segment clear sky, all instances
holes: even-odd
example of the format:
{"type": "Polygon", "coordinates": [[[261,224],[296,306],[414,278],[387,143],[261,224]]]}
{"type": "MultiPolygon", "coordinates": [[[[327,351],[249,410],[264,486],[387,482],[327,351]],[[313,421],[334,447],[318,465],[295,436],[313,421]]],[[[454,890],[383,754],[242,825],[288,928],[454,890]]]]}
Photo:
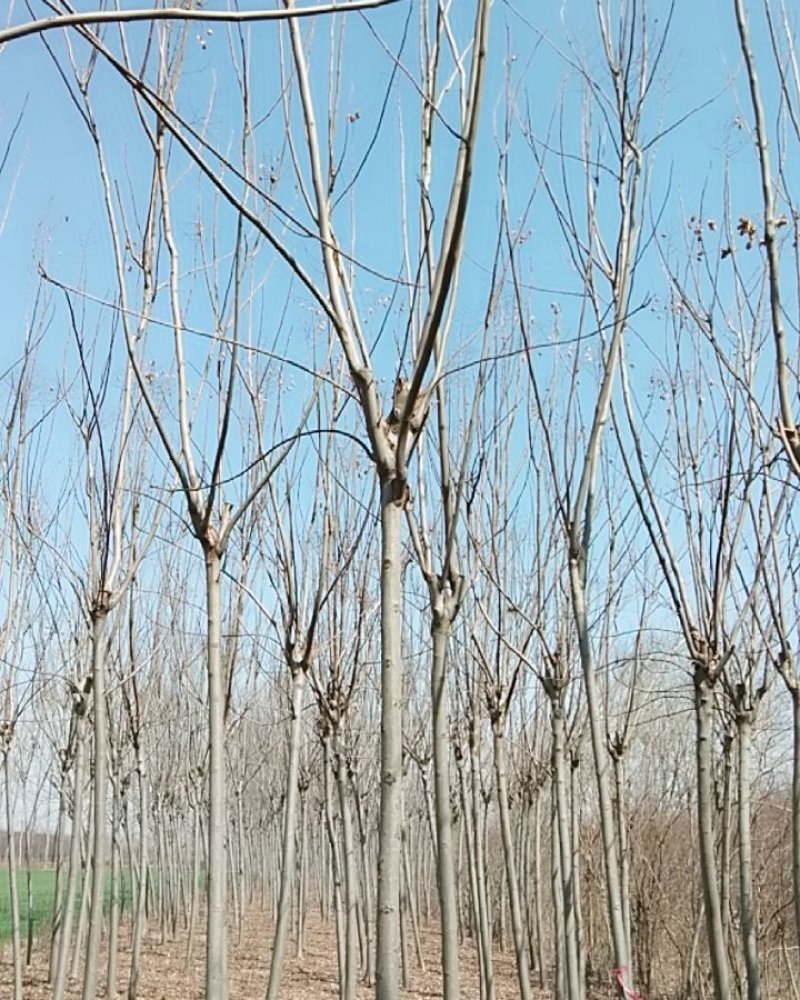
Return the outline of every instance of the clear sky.
{"type": "MultiPolygon", "coordinates": [[[[113,276],[109,274],[107,229],[97,181],[96,162],[85,131],[40,37],[9,43],[0,55],[0,145],[8,142],[19,114],[22,118],[0,180],[0,208],[4,222],[0,249],[5,311],[2,358],[13,357],[37,284],[37,267],[41,261],[53,275],[101,297],[113,294],[113,276]]],[[[731,3],[718,0],[702,3],[678,0],[646,131],[651,134],[696,111],[659,144],[654,154],[652,188],[655,206],[669,187],[670,201],[662,221],[672,243],[682,244],[684,217],[696,209],[704,191],[709,213],[718,213],[726,168],[736,197],[754,215],[759,203],[747,130],[735,127],[738,114],[750,121],[741,71],[731,3]]],[[[564,143],[578,150],[583,85],[567,60],[582,57],[591,70],[601,64],[592,2],[535,3],[497,1],[492,14],[490,64],[467,242],[477,275],[465,274],[456,321],[472,327],[485,303],[485,270],[491,267],[492,239],[498,206],[496,137],[506,112],[506,59],[519,113],[529,114],[542,139],[555,115],[564,110],[564,143]]],[[[388,238],[387,222],[397,235],[399,110],[402,114],[409,172],[417,139],[412,115],[413,89],[401,71],[387,100],[385,118],[369,161],[359,178],[356,227],[359,252],[376,268],[395,272],[398,262],[397,240],[388,238]]],[[[349,40],[343,78],[339,135],[349,132],[346,165],[353,167],[377,124],[392,66],[376,36],[395,49],[401,36],[409,4],[366,15],[375,32],[370,32],[359,14],[347,18],[349,40]]],[[[223,149],[235,143],[240,114],[226,28],[192,24],[180,94],[181,109],[197,123],[207,117],[209,139],[223,149]]],[[[140,129],[129,94],[119,80],[99,65],[92,88],[117,183],[130,184],[140,202],[147,176],[140,129]]],[[[278,28],[264,24],[245,29],[251,38],[254,120],[279,99],[278,28]]],[[[552,245],[560,240],[544,204],[529,220],[536,251],[529,255],[537,286],[559,289],[565,286],[565,255],[552,245]]],[[[259,128],[258,159],[264,175],[288,156],[279,113],[259,128]]],[[[512,146],[511,204],[523,209],[536,168],[521,142],[512,146]]],[[[330,21],[303,30],[320,36],[320,59],[313,67],[321,95],[327,67],[321,53],[330,21]]],[[[765,37],[757,5],[753,5],[753,38],[766,66],[765,37]]],[[[416,50],[415,26],[411,23],[402,57],[412,66],[416,50]]],[[[59,32],[44,37],[63,60],[66,49],[59,32]]],[[[143,26],[126,27],[133,49],[146,34],[143,26]]],[[[650,4],[651,22],[667,15],[666,3],[650,4]]],[[[200,199],[194,179],[186,179],[187,202],[200,199]]],[[[471,4],[460,4],[455,23],[471,18],[471,4]]],[[[389,286],[372,288],[363,278],[364,294],[389,292],[389,286]]],[[[775,84],[765,67],[762,77],[768,95],[775,84]]],[[[287,195],[290,207],[300,205],[294,190],[287,195]]],[[[116,46],[115,29],[106,28],[106,38],[116,46]]]]}
{"type": "MultiPolygon", "coordinates": [[[[494,0],[483,113],[449,353],[452,365],[478,357],[497,237],[500,194],[496,176],[505,123],[509,120],[508,192],[512,224],[525,232],[520,256],[534,342],[550,343],[556,311],[565,337],[580,323],[577,275],[524,133],[529,124],[558,201],[569,188],[581,219],[583,165],[580,160],[587,76],[607,84],[592,0],[494,0]]],[[[48,50],[69,80],[71,51],[81,71],[89,65],[89,50],[74,36],[55,32],[12,42],[0,51],[0,153],[8,147],[0,178],[0,267],[3,315],[0,336],[0,372],[18,356],[39,288],[39,268],[74,290],[84,335],[106,344],[119,332],[113,305],[118,294],[97,163],[87,129],[48,50]]],[[[724,214],[761,218],[761,201],[750,124],[752,120],[731,0],[678,0],[643,126],[644,141],[665,133],[647,155],[643,230],[656,233],[638,267],[632,305],[648,304],[631,322],[629,351],[642,389],[670,352],[669,288],[661,255],[680,270],[694,251],[691,217],[700,218],[716,261],[724,214]]],[[[417,242],[415,200],[418,187],[417,0],[403,0],[386,10],[303,23],[320,123],[326,115],[330,31],[346,31],[334,141],[342,197],[334,214],[340,238],[356,257],[355,296],[385,394],[397,373],[409,312],[406,290],[391,280],[401,271],[403,241],[417,242]]],[[[177,100],[183,119],[237,163],[242,119],[237,73],[246,50],[251,88],[251,169],[258,185],[278,200],[290,217],[271,213],[271,225],[311,275],[320,277],[318,244],[302,230],[312,222],[292,164],[304,157],[296,93],[283,113],[281,67],[291,62],[283,29],[265,23],[233,30],[200,22],[189,25],[177,100]]],[[[171,151],[170,170],[186,324],[202,334],[230,322],[229,289],[236,218],[176,148],[171,151]]],[[[249,231],[247,335],[262,346],[304,364],[319,355],[325,331],[318,309],[266,244],[249,231]]],[[[152,156],[127,85],[99,59],[88,87],[109,163],[116,206],[130,228],[133,248],[147,210],[152,156]]],[[[78,370],[62,294],[49,286],[43,315],[47,331],[37,370],[36,406],[43,406],[78,370]]],[[[456,143],[457,107],[452,86],[437,121],[437,159],[430,191],[436,227],[441,225],[456,143]]],[[[760,3],[751,3],[752,33],[771,128],[777,116],[777,87],[760,3]]],[[[154,325],[147,340],[155,387],[167,399],[174,398],[168,329],[154,325]]],[[[47,472],[54,487],[68,471],[76,437],[63,410],[53,434],[47,472]]],[[[598,219],[611,240],[617,204],[612,178],[597,172],[598,219]]],[[[273,414],[282,390],[291,397],[282,414],[289,424],[298,403],[286,387],[293,379],[301,396],[305,382],[292,372],[271,376],[273,414]]],[[[186,346],[193,380],[205,372],[209,341],[190,332],[186,346]]],[[[469,34],[473,3],[453,0],[453,30],[461,41],[469,34]]],[[[497,306],[497,343],[518,343],[503,325],[513,311],[508,289],[497,306]]],[[[148,28],[132,24],[124,30],[134,64],[141,58],[148,28]]],[[[665,0],[651,0],[648,13],[655,34],[670,12],[665,0]]],[[[168,323],[169,301],[162,284],[153,317],[168,323]]],[[[197,444],[216,418],[211,402],[198,423],[197,444]]],[[[760,272],[760,249],[752,250],[752,265],[737,243],[742,268],[760,272]]],[[[131,301],[138,307],[136,267],[128,259],[131,301]]],[[[119,53],[119,31],[106,26],[103,39],[119,53]]],[[[598,130],[593,133],[593,153],[607,158],[598,130]]],[[[549,347],[536,355],[544,371],[554,355],[549,347]]],[[[244,459],[234,448],[228,471],[240,468],[244,459]]],[[[797,168],[797,149],[788,150],[787,163],[797,168]]],[[[593,375],[586,379],[587,400],[596,388],[593,375]]],[[[161,255],[159,280],[166,280],[165,254],[161,255]]],[[[796,349],[796,309],[789,328],[796,349]]],[[[25,17],[24,5],[15,6],[13,19],[25,17]]],[[[252,203],[266,215],[262,198],[252,203]]]]}
{"type": "MultiPolygon", "coordinates": [[[[508,192],[511,216],[526,234],[521,255],[534,341],[546,343],[552,335],[554,308],[564,335],[579,323],[576,275],[524,131],[530,125],[557,196],[565,180],[578,205],[583,195],[580,155],[587,83],[579,68],[607,86],[593,3],[583,0],[535,4],[520,0],[496,0],[493,8],[485,98],[466,234],[466,256],[455,306],[449,353],[452,364],[477,357],[493,262],[500,198],[496,176],[505,123],[509,119],[508,192]]],[[[45,45],[49,45],[68,78],[70,50],[80,68],[89,66],[89,51],[75,36],[55,32],[10,43],[0,53],[0,146],[11,143],[0,180],[0,259],[4,311],[0,361],[5,365],[16,357],[39,285],[38,269],[77,290],[86,334],[105,342],[114,335],[115,313],[96,304],[116,301],[117,291],[96,160],[86,128],[45,45]]],[[[418,97],[413,78],[418,57],[417,0],[378,11],[303,22],[321,122],[326,109],[330,31],[346,31],[334,141],[342,196],[335,215],[340,237],[367,268],[356,268],[355,294],[385,393],[397,372],[408,316],[407,293],[390,279],[401,271],[403,241],[416,242],[415,201],[418,179],[418,97]]],[[[689,218],[722,219],[728,196],[730,216],[760,217],[760,194],[750,130],[750,112],[731,2],[678,0],[641,133],[645,141],[665,132],[645,161],[648,192],[642,229],[657,233],[638,269],[632,305],[649,304],[631,323],[630,351],[643,381],[658,367],[668,329],[663,316],[670,297],[660,253],[680,267],[692,242],[689,218]]],[[[302,140],[296,95],[282,108],[281,66],[290,62],[284,33],[273,24],[242,28],[251,84],[252,168],[256,182],[278,199],[292,219],[271,216],[271,225],[311,274],[320,277],[318,246],[301,231],[311,220],[291,164],[302,140]]],[[[203,333],[215,331],[213,283],[223,299],[229,278],[236,217],[175,148],[170,163],[177,240],[182,253],[185,323],[203,333]]],[[[182,116],[218,149],[237,161],[242,119],[236,67],[243,61],[239,32],[199,22],[189,25],[177,100],[182,116]]],[[[109,163],[115,198],[135,240],[146,211],[152,159],[129,89],[100,59],[94,67],[89,89],[109,163]]],[[[296,361],[307,362],[320,343],[320,311],[267,246],[248,233],[252,249],[250,337],[296,361]]],[[[41,400],[77,367],[61,294],[49,288],[48,331],[37,374],[41,400]]],[[[458,122],[453,87],[441,105],[437,159],[430,191],[436,225],[440,226],[456,143],[449,131],[458,122]]],[[[751,4],[753,40],[771,123],[775,122],[776,86],[760,4],[751,4]]],[[[170,387],[169,330],[155,327],[149,341],[155,377],[167,395],[170,387]]],[[[613,180],[601,170],[597,182],[598,218],[611,239],[616,207],[613,180]]],[[[456,0],[452,25],[461,41],[469,34],[473,4],[456,0]]],[[[134,64],[141,58],[148,28],[131,24],[124,29],[134,64]]],[[[203,372],[208,342],[190,334],[187,349],[196,372],[203,372]]],[[[668,4],[655,0],[648,9],[654,35],[669,15],[668,4]]],[[[160,290],[153,316],[169,321],[168,297],[160,290]]],[[[116,53],[121,45],[116,27],[105,27],[104,38],[116,53]]],[[[498,326],[512,308],[507,294],[498,309],[498,326]]],[[[131,295],[136,302],[136,268],[131,266],[131,295]]],[[[592,145],[602,159],[609,149],[592,145]]]]}

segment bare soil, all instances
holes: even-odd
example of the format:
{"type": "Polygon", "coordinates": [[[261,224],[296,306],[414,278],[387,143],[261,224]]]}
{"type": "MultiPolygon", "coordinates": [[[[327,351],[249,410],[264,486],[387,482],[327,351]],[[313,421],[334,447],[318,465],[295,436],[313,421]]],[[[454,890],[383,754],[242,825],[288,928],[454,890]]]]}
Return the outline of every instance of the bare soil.
{"type": "MultiPolygon", "coordinates": [[[[187,964],[187,931],[179,927],[173,939],[162,940],[157,928],[151,926],[146,935],[138,1000],[203,1000],[204,942],[200,932],[194,937],[191,961],[187,964]]],[[[318,920],[308,923],[304,956],[297,958],[293,941],[287,951],[281,994],[287,1000],[321,1000],[338,997],[334,927],[318,920]]],[[[229,927],[230,1000],[264,1000],[271,940],[271,922],[261,909],[253,908],[246,915],[240,934],[234,923],[229,927]]],[[[424,929],[422,936],[424,970],[418,966],[409,927],[408,956],[409,983],[401,996],[414,1000],[441,997],[438,949],[439,937],[434,929],[424,929]]],[[[35,948],[31,966],[23,971],[24,1000],[49,1000],[50,991],[47,981],[48,943],[43,937],[35,948]]],[[[497,1000],[515,1000],[519,995],[511,943],[506,953],[498,950],[493,958],[497,1000]]],[[[479,1000],[476,954],[471,943],[466,942],[461,955],[462,997],[466,1000],[479,1000]]],[[[12,997],[11,945],[7,941],[0,952],[0,999],[12,997]]],[[[118,996],[125,997],[130,956],[128,930],[125,926],[120,935],[118,996]]],[[[104,952],[98,992],[98,999],[107,997],[104,952]]],[[[67,993],[68,1000],[79,1000],[80,982],[72,982],[67,993]]],[[[374,991],[363,983],[358,990],[358,1000],[368,1000],[374,991]]]]}

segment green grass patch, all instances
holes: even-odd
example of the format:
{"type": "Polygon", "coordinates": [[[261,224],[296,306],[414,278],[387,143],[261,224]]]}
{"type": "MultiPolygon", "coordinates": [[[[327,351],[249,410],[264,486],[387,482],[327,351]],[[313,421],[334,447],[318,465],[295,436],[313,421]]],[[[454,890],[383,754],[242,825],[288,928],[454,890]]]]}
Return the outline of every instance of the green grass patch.
{"type": "MultiPolygon", "coordinates": [[[[33,919],[33,932],[36,936],[45,928],[49,926],[52,919],[55,887],[55,869],[45,868],[35,868],[30,873],[31,895],[31,911],[33,919]]],[[[8,871],[4,867],[0,872],[0,942],[8,939],[11,934],[11,910],[8,871]]],[[[29,911],[28,906],[28,873],[24,870],[20,870],[17,875],[20,931],[23,939],[27,936],[29,911]]],[[[125,909],[130,908],[131,894],[130,872],[124,872],[121,877],[122,904],[125,909]]],[[[105,882],[105,907],[107,911],[110,906],[110,873],[106,873],[105,882]]],[[[80,902],[80,895],[78,890],[75,902],[76,908],[80,902]]]]}
{"type": "MultiPolygon", "coordinates": [[[[31,892],[32,900],[31,911],[34,923],[34,933],[38,933],[43,925],[49,925],[52,918],[53,897],[55,886],[55,869],[33,869],[31,873],[31,892]]],[[[0,941],[5,940],[11,936],[11,909],[8,870],[3,868],[0,872],[0,941]]],[[[20,931],[24,937],[27,932],[28,910],[28,896],[27,873],[21,870],[17,876],[17,883],[19,898],[20,931]]]]}

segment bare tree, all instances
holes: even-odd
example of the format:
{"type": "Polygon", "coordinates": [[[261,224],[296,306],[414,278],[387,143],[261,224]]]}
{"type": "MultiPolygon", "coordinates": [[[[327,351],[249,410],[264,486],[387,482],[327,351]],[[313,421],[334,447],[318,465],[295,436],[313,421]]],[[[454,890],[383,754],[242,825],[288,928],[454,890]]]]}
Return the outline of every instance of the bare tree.
{"type": "MultiPolygon", "coordinates": [[[[338,506],[334,494],[332,435],[327,441],[317,452],[316,470],[308,488],[313,501],[305,513],[293,497],[307,473],[299,461],[286,471],[279,486],[271,482],[268,491],[271,512],[274,558],[265,558],[265,564],[275,566],[267,574],[280,605],[280,623],[274,620],[291,678],[291,731],[284,820],[280,893],[266,1000],[278,1000],[295,879],[295,846],[304,694],[317,651],[321,613],[358,548],[359,534],[348,544],[342,542],[342,526],[335,523],[338,506]],[[316,536],[316,559],[309,559],[308,544],[316,536]]],[[[352,998],[356,985],[354,912],[348,918],[345,967],[342,971],[343,997],[352,998]]],[[[349,900],[354,900],[353,870],[348,870],[349,900]]]]}
{"type": "MultiPolygon", "coordinates": [[[[210,997],[223,998],[227,995],[226,941],[227,883],[225,840],[228,820],[226,801],[225,726],[229,680],[223,654],[222,629],[222,565],[233,530],[288,453],[293,435],[275,450],[258,453],[250,462],[250,475],[244,478],[244,489],[226,487],[226,448],[233,431],[239,388],[241,342],[249,339],[253,317],[249,310],[254,292],[247,286],[246,271],[258,248],[248,250],[243,236],[243,216],[235,227],[228,276],[232,294],[226,296],[216,284],[216,257],[202,260],[209,306],[217,329],[230,332],[221,338],[213,362],[210,354],[199,362],[200,374],[194,394],[190,395],[182,269],[182,249],[176,231],[169,163],[170,135],[160,115],[148,120],[148,106],[141,94],[137,101],[143,130],[151,149],[151,185],[138,248],[132,249],[132,229],[113,193],[113,184],[91,97],[93,55],[86,73],[73,62],[76,93],[96,156],[118,286],[120,324],[132,373],[154,429],[184,497],[190,530],[202,551],[206,585],[209,766],[209,858],[207,960],[207,988],[210,997]],[[161,400],[162,388],[154,372],[157,362],[147,357],[147,337],[155,298],[162,288],[167,297],[172,332],[175,379],[175,408],[173,416],[161,400]],[[207,453],[199,456],[193,438],[198,422],[211,423],[207,453]],[[167,262],[164,285],[156,283],[160,252],[167,262]],[[207,403],[202,394],[213,386],[216,397],[207,403]],[[139,308],[131,309],[131,295],[139,296],[139,308]],[[236,507],[225,497],[239,492],[236,507]],[[135,271],[127,265],[135,260],[135,271]]],[[[185,30],[174,48],[164,37],[155,50],[158,99],[170,107],[178,84],[185,30]]],[[[241,149],[242,170],[252,168],[247,141],[249,123],[245,116],[241,149]]],[[[248,87],[246,64],[239,82],[245,95],[248,87]]],[[[310,403],[297,419],[301,428],[310,412],[310,403]]],[[[131,56],[124,46],[121,68],[131,56]]]]}
{"type": "MultiPolygon", "coordinates": [[[[733,0],[734,13],[749,91],[754,123],[754,138],[758,159],[763,215],[762,227],[758,227],[747,215],[740,217],[740,231],[747,237],[749,246],[756,237],[765,249],[770,325],[774,349],[774,369],[779,415],[775,429],[784,446],[786,456],[795,474],[800,476],[800,437],[794,412],[797,387],[787,344],[781,272],[780,230],[787,225],[787,213],[779,211],[778,200],[783,198],[796,228],[796,204],[792,202],[793,190],[788,174],[785,140],[777,137],[779,146],[778,175],[774,177],[770,148],[771,140],[745,6],[742,0],[733,0]]],[[[800,139],[800,82],[792,29],[785,3],[774,5],[765,0],[763,4],[780,84],[779,131],[785,129],[796,143],[800,139]]]]}
{"type": "Polygon", "coordinates": [[[614,816],[604,722],[592,642],[589,582],[590,554],[597,504],[597,476],[621,348],[632,308],[635,271],[641,253],[646,154],[654,142],[643,135],[645,109],[651,95],[666,37],[662,31],[653,40],[644,6],[597,3],[597,27],[604,61],[605,87],[580,60],[575,67],[585,83],[586,94],[578,160],[582,170],[574,187],[563,164],[574,156],[561,145],[563,193],[547,175],[548,140],[539,141],[529,123],[525,131],[582,290],[581,304],[575,319],[580,333],[567,388],[566,421],[561,422],[567,449],[562,467],[560,446],[555,437],[553,416],[544,408],[543,376],[533,368],[532,346],[519,266],[519,232],[506,223],[517,314],[525,345],[537,414],[545,439],[546,462],[559,498],[559,515],[565,539],[571,600],[584,684],[599,803],[610,932],[620,994],[632,988],[631,946],[626,926],[620,854],[614,816]],[[581,428],[577,385],[580,357],[589,322],[599,344],[599,378],[591,419],[581,428]],[[607,166],[596,163],[594,149],[607,142],[612,152],[608,165],[613,179],[613,223],[602,225],[597,174],[607,166]]]}
{"type": "MultiPolygon", "coordinates": [[[[403,511],[409,500],[408,459],[428,414],[429,390],[424,384],[432,358],[439,350],[458,277],[480,106],[490,5],[486,0],[476,0],[474,30],[465,49],[452,48],[451,54],[459,86],[457,155],[445,202],[438,255],[433,249],[434,232],[428,209],[436,127],[439,122],[439,108],[449,88],[436,85],[444,47],[454,46],[448,8],[436,5],[433,17],[435,26],[431,32],[428,4],[421,6],[422,67],[421,100],[422,161],[420,165],[423,232],[420,236],[419,258],[407,262],[416,319],[410,329],[413,360],[408,377],[397,376],[390,406],[385,411],[379,398],[373,364],[354,296],[350,263],[337,234],[334,218],[336,175],[335,151],[328,145],[327,162],[310,81],[307,51],[296,20],[288,28],[304,128],[304,141],[310,185],[310,209],[319,238],[326,292],[313,290],[338,338],[359,400],[380,489],[381,535],[381,659],[381,794],[378,866],[377,968],[376,995],[380,1000],[394,1000],[399,989],[401,863],[402,685],[401,609],[402,599],[401,531],[403,511]]],[[[334,123],[327,122],[329,143],[334,123]]],[[[335,96],[336,79],[329,83],[335,96]]]]}
{"type": "Polygon", "coordinates": [[[0,622],[0,755],[2,761],[2,785],[7,846],[7,860],[14,1000],[22,1000],[23,992],[17,847],[13,833],[15,826],[12,779],[12,750],[19,722],[27,708],[38,681],[34,672],[26,670],[22,661],[23,638],[33,623],[29,617],[34,610],[27,594],[31,591],[30,526],[24,512],[38,501],[29,491],[37,484],[38,476],[29,453],[34,451],[36,425],[41,422],[30,413],[35,358],[40,337],[34,324],[24,339],[22,353],[0,382],[0,388],[5,398],[0,441],[0,572],[3,580],[2,595],[3,613],[0,622]]]}
{"type": "Polygon", "coordinates": [[[758,590],[758,559],[745,532],[750,516],[750,493],[760,450],[757,440],[748,434],[750,423],[734,383],[728,384],[724,363],[717,354],[705,360],[700,346],[693,346],[694,314],[678,307],[675,311],[675,367],[661,382],[674,443],[654,442],[648,426],[649,411],[655,404],[655,394],[637,404],[623,368],[623,393],[627,433],[632,444],[631,457],[622,442],[621,452],[648,535],[661,569],[692,666],[696,731],[696,771],[699,844],[707,933],[716,996],[721,1000],[730,994],[730,970],[724,929],[726,920],[715,847],[713,769],[715,698],[758,590]],[[656,455],[670,461],[681,501],[678,518],[669,518],[658,499],[654,461],[644,439],[652,441],[656,455]],[[721,383],[721,398],[706,399],[705,388],[711,380],[721,383]],[[678,557],[679,546],[686,550],[685,560],[678,557]]]}

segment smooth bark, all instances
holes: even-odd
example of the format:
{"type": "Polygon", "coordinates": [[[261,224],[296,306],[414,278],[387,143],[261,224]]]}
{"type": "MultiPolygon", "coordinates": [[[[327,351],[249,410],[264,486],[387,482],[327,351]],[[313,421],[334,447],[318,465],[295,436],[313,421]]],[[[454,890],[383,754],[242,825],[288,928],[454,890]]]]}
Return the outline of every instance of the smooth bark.
{"type": "Polygon", "coordinates": [[[3,760],[2,764],[5,805],[5,814],[7,845],[7,865],[9,892],[12,956],[13,1000],[22,1000],[22,955],[19,916],[19,899],[16,855],[14,844],[9,766],[9,758],[11,739],[10,729],[4,739],[2,751],[3,760]]]}
{"type": "Polygon", "coordinates": [[[483,1000],[494,1000],[495,994],[492,940],[492,927],[488,897],[483,812],[481,799],[480,740],[480,724],[478,720],[477,684],[473,684],[469,739],[472,823],[474,834],[475,862],[478,896],[479,939],[483,980],[483,1000]]]}
{"type": "Polygon", "coordinates": [[[342,888],[342,873],[334,819],[331,783],[331,775],[332,767],[330,751],[330,732],[326,730],[322,733],[323,771],[323,787],[325,822],[329,847],[331,878],[327,881],[332,884],[333,900],[336,931],[337,965],[339,973],[339,995],[342,1000],[342,990],[345,979],[346,956],[345,951],[345,931],[343,923],[342,888]]]}
{"type": "Polygon", "coordinates": [[[561,904],[556,911],[564,921],[558,935],[563,947],[563,961],[566,988],[561,995],[572,1000],[580,1000],[581,994],[580,969],[577,941],[577,925],[575,909],[576,897],[573,872],[573,851],[569,787],[566,774],[567,760],[565,723],[560,693],[554,692],[551,696],[551,746],[552,780],[555,797],[557,828],[554,834],[557,838],[559,862],[559,881],[558,888],[561,904]]]}
{"type": "Polygon", "coordinates": [[[737,719],[738,749],[738,810],[739,844],[740,912],[742,943],[747,979],[747,990],[748,1000],[761,1000],[761,990],[753,878],[753,868],[750,764],[752,751],[753,712],[746,710],[740,713],[737,719]]]}
{"type": "Polygon", "coordinates": [[[695,667],[694,689],[695,693],[697,793],[698,807],[699,851],[709,951],[716,1000],[730,1000],[730,975],[727,951],[725,943],[715,848],[715,841],[713,825],[714,805],[712,764],[713,716],[713,688],[702,668],[695,667]]]}
{"type": "Polygon", "coordinates": [[[345,961],[343,982],[340,987],[341,1000],[354,1000],[357,986],[358,944],[357,911],[358,905],[357,878],[352,816],[350,805],[346,762],[338,733],[334,733],[333,745],[342,832],[342,863],[344,879],[345,939],[345,961]]]}
{"type": "Polygon", "coordinates": [[[131,955],[127,993],[128,1000],[137,1000],[142,949],[146,919],[146,905],[148,886],[148,847],[147,838],[149,818],[148,813],[148,800],[147,777],[141,746],[136,746],[136,769],[139,803],[138,877],[136,881],[136,889],[131,937],[131,955]]]}
{"type": "Polygon", "coordinates": [[[401,532],[403,500],[395,495],[397,486],[394,479],[382,478],[381,487],[381,692],[380,810],[377,885],[377,927],[376,1000],[397,1000],[397,985],[400,981],[400,892],[402,837],[402,650],[401,646],[402,570],[401,532]]]}
{"type": "Polygon", "coordinates": [[[447,688],[447,657],[451,620],[445,609],[434,617],[432,632],[433,648],[432,652],[431,681],[434,782],[434,803],[436,830],[437,874],[441,928],[441,959],[443,1000],[460,1000],[457,892],[453,850],[450,793],[450,773],[449,704],[447,688]]]}
{"type": "Polygon", "coordinates": [[[106,995],[109,1000],[117,996],[117,988],[119,953],[119,930],[122,900],[121,899],[122,890],[120,870],[121,866],[119,837],[121,822],[121,802],[120,777],[116,767],[112,779],[111,858],[110,897],[106,995]]]}
{"type": "Polygon", "coordinates": [[[68,874],[62,903],[58,955],[52,989],[52,1000],[63,1000],[66,984],[71,951],[75,906],[75,895],[81,868],[81,855],[83,799],[83,792],[86,751],[86,742],[84,732],[86,706],[84,695],[75,693],[76,704],[74,709],[75,737],[75,749],[72,820],[68,874]]]}
{"type": "Polygon", "coordinates": [[[496,782],[506,874],[506,881],[510,904],[513,938],[521,1000],[530,1000],[531,994],[528,954],[526,944],[526,937],[521,906],[508,799],[508,786],[503,719],[495,717],[493,721],[495,778],[496,782]]]}
{"type": "Polygon", "coordinates": [[[295,850],[297,805],[299,794],[299,770],[303,700],[306,682],[306,671],[302,665],[296,663],[292,668],[292,685],[291,702],[292,720],[283,826],[281,875],[278,906],[266,994],[267,1000],[277,1000],[279,993],[285,956],[295,878],[295,850]]]}
{"type": "Polygon", "coordinates": [[[106,628],[108,617],[107,595],[103,594],[92,614],[92,675],[94,755],[92,873],[90,906],[82,996],[83,1000],[95,1000],[99,975],[99,960],[103,921],[105,866],[106,852],[108,779],[107,752],[108,734],[105,677],[106,628]]]}
{"type": "Polygon", "coordinates": [[[609,785],[609,757],[605,743],[605,726],[601,717],[600,701],[590,642],[586,603],[583,557],[573,552],[569,561],[570,587],[589,717],[592,752],[597,787],[599,815],[607,895],[607,907],[616,967],[621,981],[619,992],[623,995],[633,981],[630,943],[626,933],[619,856],[619,852],[609,785]]]}
{"type": "Polygon", "coordinates": [[[221,558],[215,547],[204,544],[207,609],[207,670],[208,692],[209,749],[208,871],[208,906],[206,952],[207,974],[207,1000],[227,1000],[228,992],[227,957],[227,860],[226,856],[227,796],[225,742],[225,710],[226,688],[221,651],[221,617],[220,582],[221,558]]]}

